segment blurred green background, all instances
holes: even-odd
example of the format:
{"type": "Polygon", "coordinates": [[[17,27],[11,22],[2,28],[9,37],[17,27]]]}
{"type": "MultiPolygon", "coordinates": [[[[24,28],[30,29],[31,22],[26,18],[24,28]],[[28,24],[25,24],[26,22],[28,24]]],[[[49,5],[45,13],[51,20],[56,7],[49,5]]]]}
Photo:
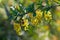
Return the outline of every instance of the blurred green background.
{"type": "Polygon", "coordinates": [[[60,40],[60,1],[58,0],[0,0],[0,40],[60,40]],[[50,14],[51,11],[52,18],[50,21],[49,18],[48,18],[50,15],[49,13],[49,16],[47,17],[48,19],[49,20],[45,20],[44,18],[45,16],[44,15],[46,10],[47,14],[48,14],[48,11],[50,14]],[[15,29],[14,31],[14,22],[16,23],[15,26],[17,23],[17,26],[16,27],[18,31],[18,33],[15,29]],[[25,20],[24,23],[25,21],[25,26],[24,26],[22,28],[23,21],[19,21],[23,19],[24,20],[25,20]],[[27,13],[28,16],[26,18],[26,19],[25,19],[24,19],[27,13]],[[30,27],[26,29],[25,28],[25,27],[26,26],[30,27]],[[41,18],[41,14],[38,13],[42,13],[43,15],[41,18]],[[37,14],[35,14],[35,11],[37,11],[37,14]],[[28,22],[26,22],[26,20],[27,18],[28,20],[28,22]],[[29,20],[32,20],[32,23],[30,24],[31,21],[29,20]],[[39,10],[43,11],[41,12],[37,10],[39,10]],[[38,17],[36,20],[36,16],[38,16],[38,17]],[[20,26],[19,25],[18,24],[20,23],[20,26]],[[21,19],[18,18],[23,18],[21,19]],[[20,27],[21,25],[21,30],[20,27]],[[32,16],[33,14],[33,18],[32,16]],[[17,27],[19,27],[18,29],[17,27]],[[38,19],[38,22],[37,20],[38,19]]]}

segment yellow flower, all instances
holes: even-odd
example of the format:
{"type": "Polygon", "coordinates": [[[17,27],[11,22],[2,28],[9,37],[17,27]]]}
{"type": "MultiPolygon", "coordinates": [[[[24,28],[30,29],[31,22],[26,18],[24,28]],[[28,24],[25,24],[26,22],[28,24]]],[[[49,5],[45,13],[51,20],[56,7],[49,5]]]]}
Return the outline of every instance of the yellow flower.
{"type": "Polygon", "coordinates": [[[42,17],[42,13],[44,13],[40,10],[36,10],[36,18],[40,19],[42,17]]]}
{"type": "Polygon", "coordinates": [[[29,25],[28,20],[29,19],[23,19],[24,23],[24,24],[21,25],[23,26],[28,26],[29,25]]]}
{"type": "Polygon", "coordinates": [[[23,19],[24,23],[21,25],[25,27],[24,28],[25,31],[28,30],[28,26],[29,24],[28,19],[23,19]]]}
{"type": "Polygon", "coordinates": [[[28,31],[28,26],[24,27],[25,32],[27,29],[28,31]]]}
{"type": "Polygon", "coordinates": [[[49,11],[48,10],[47,15],[45,11],[44,16],[45,20],[51,20],[52,18],[51,12],[49,11]]]}
{"type": "Polygon", "coordinates": [[[31,23],[34,25],[37,25],[38,23],[38,19],[36,17],[35,19],[31,19],[31,23]]]}
{"type": "Polygon", "coordinates": [[[14,29],[19,36],[20,31],[21,33],[21,28],[19,23],[14,23],[14,29]]]}

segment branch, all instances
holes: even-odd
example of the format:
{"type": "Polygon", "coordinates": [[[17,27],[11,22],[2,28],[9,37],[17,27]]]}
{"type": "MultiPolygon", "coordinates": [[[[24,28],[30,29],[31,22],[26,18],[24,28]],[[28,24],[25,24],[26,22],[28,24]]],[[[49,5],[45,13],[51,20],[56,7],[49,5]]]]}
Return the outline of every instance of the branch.
{"type": "Polygon", "coordinates": [[[6,5],[4,7],[7,15],[9,18],[10,15],[10,11],[9,13],[8,9],[6,5]]]}

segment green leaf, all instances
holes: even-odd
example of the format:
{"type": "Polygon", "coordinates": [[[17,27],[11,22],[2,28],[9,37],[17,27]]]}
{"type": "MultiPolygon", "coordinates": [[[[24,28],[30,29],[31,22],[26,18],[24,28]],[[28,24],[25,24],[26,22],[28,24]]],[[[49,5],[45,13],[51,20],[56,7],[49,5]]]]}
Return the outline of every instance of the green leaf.
{"type": "Polygon", "coordinates": [[[16,10],[11,9],[11,14],[13,15],[17,15],[18,11],[16,10]]]}
{"type": "Polygon", "coordinates": [[[30,4],[27,8],[28,13],[29,12],[33,12],[34,10],[34,3],[30,4]]]}

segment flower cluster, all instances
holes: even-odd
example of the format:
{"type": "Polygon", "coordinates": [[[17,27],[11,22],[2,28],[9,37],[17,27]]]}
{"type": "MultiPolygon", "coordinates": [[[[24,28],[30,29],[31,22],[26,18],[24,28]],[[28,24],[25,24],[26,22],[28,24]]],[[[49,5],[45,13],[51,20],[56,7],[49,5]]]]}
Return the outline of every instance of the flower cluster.
{"type": "Polygon", "coordinates": [[[14,21],[14,25],[13,23],[14,27],[15,32],[16,30],[16,34],[20,35],[21,29],[21,27],[19,23],[15,23],[14,21]]]}
{"type": "Polygon", "coordinates": [[[45,11],[44,16],[45,20],[51,20],[52,19],[52,15],[50,11],[49,11],[46,13],[45,11]]]}

